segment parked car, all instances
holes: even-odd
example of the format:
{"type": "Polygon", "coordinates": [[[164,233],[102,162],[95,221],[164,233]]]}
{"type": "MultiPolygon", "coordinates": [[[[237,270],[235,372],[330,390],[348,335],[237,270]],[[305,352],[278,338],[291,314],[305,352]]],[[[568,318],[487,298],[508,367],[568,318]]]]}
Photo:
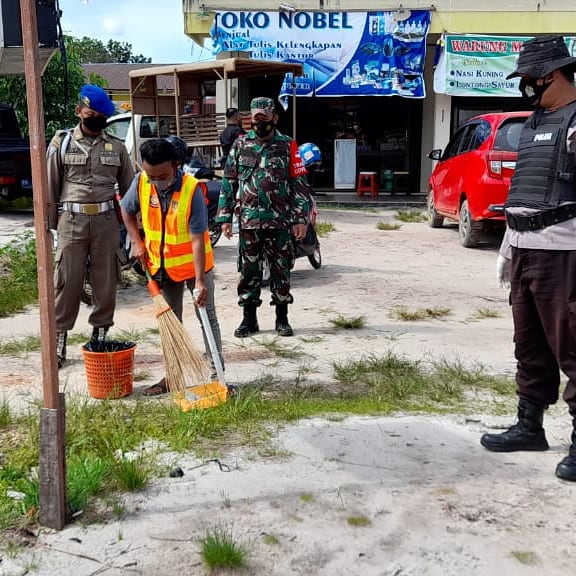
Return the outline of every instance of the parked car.
{"type": "Polygon", "coordinates": [[[173,116],[145,116],[138,114],[133,115],[130,111],[109,117],[107,125],[107,131],[124,141],[127,151],[132,155],[136,138],[136,144],[135,148],[136,156],[135,160],[139,164],[141,163],[140,152],[139,154],[140,146],[144,141],[159,137],[166,137],[175,132],[175,120],[173,116]]]}
{"type": "Polygon", "coordinates": [[[531,111],[483,114],[469,119],[453,135],[444,151],[437,149],[429,153],[427,157],[438,161],[429,180],[428,207],[428,224],[434,228],[442,227],[445,218],[458,222],[461,244],[465,247],[475,247],[483,241],[485,233],[496,228],[504,228],[505,219],[502,207],[508,195],[510,180],[516,165],[518,143],[523,124],[531,111]]]}
{"type": "Polygon", "coordinates": [[[8,104],[0,103],[0,198],[10,201],[20,198],[32,198],[31,162],[29,141],[23,138],[14,108],[8,104]]]}

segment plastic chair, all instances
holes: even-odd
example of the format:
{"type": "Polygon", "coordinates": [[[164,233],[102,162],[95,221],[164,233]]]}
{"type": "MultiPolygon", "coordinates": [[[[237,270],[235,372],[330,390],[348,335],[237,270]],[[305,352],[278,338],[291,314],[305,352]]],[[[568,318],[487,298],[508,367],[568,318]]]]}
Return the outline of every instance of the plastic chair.
{"type": "Polygon", "coordinates": [[[378,185],[377,172],[359,172],[358,177],[357,196],[362,197],[365,193],[369,193],[372,198],[376,198],[378,195],[378,185]]]}

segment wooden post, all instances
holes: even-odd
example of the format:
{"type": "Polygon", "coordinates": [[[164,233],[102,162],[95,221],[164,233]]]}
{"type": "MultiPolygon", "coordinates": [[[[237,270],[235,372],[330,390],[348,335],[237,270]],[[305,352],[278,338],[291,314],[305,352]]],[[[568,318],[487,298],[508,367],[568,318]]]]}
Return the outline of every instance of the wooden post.
{"type": "Polygon", "coordinates": [[[56,333],[52,257],[52,237],[48,228],[48,182],[46,162],[46,150],[41,75],[38,54],[38,32],[35,0],[20,0],[21,12],[24,66],[26,84],[32,173],[35,232],[36,239],[40,321],[43,393],[44,403],[40,419],[40,521],[43,525],[59,530],[65,526],[67,517],[66,504],[65,450],[63,397],[59,393],[59,385],[55,338],[56,333]]]}

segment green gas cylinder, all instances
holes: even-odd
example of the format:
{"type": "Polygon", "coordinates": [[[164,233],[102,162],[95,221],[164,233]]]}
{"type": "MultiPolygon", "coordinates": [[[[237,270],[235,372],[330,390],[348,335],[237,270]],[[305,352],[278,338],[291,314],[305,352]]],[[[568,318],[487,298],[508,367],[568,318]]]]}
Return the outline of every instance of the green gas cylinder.
{"type": "Polygon", "coordinates": [[[394,174],[392,170],[384,170],[382,173],[382,186],[384,191],[387,192],[392,192],[393,188],[394,174]]]}

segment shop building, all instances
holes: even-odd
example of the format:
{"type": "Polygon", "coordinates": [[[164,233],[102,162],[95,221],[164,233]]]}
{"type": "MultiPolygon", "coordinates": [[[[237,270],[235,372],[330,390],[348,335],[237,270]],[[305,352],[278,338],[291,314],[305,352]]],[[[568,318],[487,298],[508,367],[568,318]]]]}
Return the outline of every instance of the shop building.
{"type": "MultiPolygon", "coordinates": [[[[254,54],[254,42],[241,44],[242,34],[258,40],[256,32],[266,24],[266,14],[276,14],[277,21],[301,24],[274,39],[275,46],[296,42],[302,38],[309,22],[318,24],[314,32],[317,45],[307,44],[318,51],[346,31],[336,28],[351,25],[364,13],[366,34],[378,37],[378,21],[385,29],[390,21],[376,18],[386,12],[396,23],[396,38],[401,37],[397,47],[386,46],[385,41],[373,43],[368,35],[359,40],[364,51],[378,53],[380,57],[364,60],[361,71],[348,62],[347,78],[340,83],[354,86],[355,75],[365,83],[372,76],[383,87],[378,95],[329,94],[320,81],[308,94],[297,97],[297,138],[299,142],[313,141],[323,149],[326,171],[320,187],[338,188],[338,162],[335,140],[355,139],[355,172],[372,171],[377,172],[381,191],[388,186],[385,175],[391,172],[395,174],[393,192],[427,193],[428,179],[433,166],[427,155],[430,150],[444,147],[460,122],[476,113],[524,109],[524,104],[513,89],[487,91],[483,85],[460,90],[464,82],[450,82],[451,75],[465,74],[462,70],[445,70],[451,86],[438,88],[438,57],[450,35],[457,34],[469,40],[482,40],[479,36],[508,37],[515,51],[520,45],[513,40],[555,32],[569,37],[576,29],[576,14],[568,0],[548,0],[544,2],[517,0],[507,3],[505,12],[501,0],[483,0],[477,3],[466,0],[437,0],[433,4],[418,0],[402,4],[377,0],[249,0],[210,1],[209,6],[200,0],[183,0],[185,33],[200,44],[218,29],[221,34],[237,35],[237,43],[221,44],[232,49],[252,49],[252,57],[266,57],[266,39],[261,39],[258,54],[254,54]],[[422,63],[423,95],[404,93],[415,87],[408,84],[416,77],[384,69],[383,58],[391,50],[406,51],[402,36],[417,37],[422,31],[423,21],[412,15],[429,14],[425,37],[426,55],[422,63]],[[389,82],[401,80],[408,89],[389,95],[381,95],[386,88],[383,78],[389,82]]],[[[462,56],[472,67],[466,74],[494,74],[493,84],[497,86],[503,71],[478,72],[473,63],[485,62],[485,51],[477,49],[475,54],[465,50],[462,56]]],[[[218,102],[218,112],[232,104],[244,109],[248,104],[234,99],[234,94],[242,92],[233,88],[227,92],[232,102],[218,102]]],[[[286,114],[280,128],[291,134],[290,115],[286,114]]],[[[344,179],[343,185],[352,188],[356,185],[344,179]]],[[[331,73],[319,66],[318,75],[331,73]]],[[[310,55],[303,49],[302,60],[310,55]]],[[[515,55],[511,54],[508,61],[514,61],[515,55]]],[[[454,57],[449,66],[459,61],[454,57]]]]}

